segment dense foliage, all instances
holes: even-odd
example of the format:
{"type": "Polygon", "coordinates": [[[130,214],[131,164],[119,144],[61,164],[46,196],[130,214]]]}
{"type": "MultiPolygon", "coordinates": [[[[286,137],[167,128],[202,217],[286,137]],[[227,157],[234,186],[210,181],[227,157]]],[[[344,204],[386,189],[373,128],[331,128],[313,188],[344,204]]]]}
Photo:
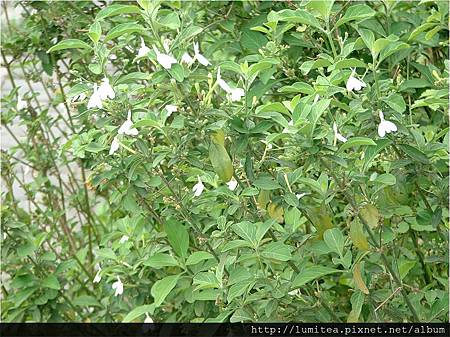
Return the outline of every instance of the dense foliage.
{"type": "Polygon", "coordinates": [[[80,321],[87,322],[130,321],[181,322],[254,321],[328,321],[369,322],[392,321],[448,321],[448,48],[448,3],[444,1],[325,1],[161,2],[140,0],[136,2],[38,1],[18,2],[23,18],[2,22],[2,58],[12,89],[2,92],[2,126],[18,144],[2,150],[2,320],[7,321],[80,321]]]}

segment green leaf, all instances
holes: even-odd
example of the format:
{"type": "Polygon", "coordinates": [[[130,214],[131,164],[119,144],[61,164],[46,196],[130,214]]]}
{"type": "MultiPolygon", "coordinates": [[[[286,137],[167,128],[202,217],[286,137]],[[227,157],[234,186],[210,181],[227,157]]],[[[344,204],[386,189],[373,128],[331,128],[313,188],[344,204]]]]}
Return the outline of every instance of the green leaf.
{"type": "Polygon", "coordinates": [[[255,186],[263,190],[273,190],[281,188],[281,184],[280,186],[271,176],[267,176],[265,175],[257,178],[253,183],[255,186]]]}
{"type": "Polygon", "coordinates": [[[131,322],[140,316],[146,314],[144,313],[148,313],[153,314],[154,311],[156,306],[155,304],[152,304],[148,305],[142,305],[135,308],[130,312],[123,318],[122,322],[125,323],[131,322]]]}
{"type": "Polygon", "coordinates": [[[397,112],[401,113],[405,111],[406,109],[406,104],[403,98],[400,94],[395,93],[395,94],[390,95],[386,100],[384,100],[391,108],[397,112]]]}
{"type": "Polygon", "coordinates": [[[17,247],[17,253],[18,257],[22,257],[21,258],[32,254],[36,249],[35,245],[29,242],[26,243],[21,245],[17,247]]]}
{"type": "Polygon", "coordinates": [[[273,242],[264,246],[264,250],[262,251],[261,256],[272,260],[281,261],[285,262],[290,260],[292,258],[291,253],[293,249],[292,247],[284,244],[280,242],[273,242]]]}
{"type": "Polygon", "coordinates": [[[247,221],[244,221],[233,225],[233,231],[243,239],[251,244],[252,247],[256,248],[258,243],[257,241],[256,234],[256,228],[255,224],[252,223],[247,221]]]}
{"type": "Polygon", "coordinates": [[[371,139],[366,137],[353,137],[349,139],[348,138],[347,142],[343,143],[339,149],[338,152],[341,152],[351,147],[356,146],[364,146],[362,145],[369,146],[374,146],[378,145],[371,139]]]}
{"type": "Polygon", "coordinates": [[[81,295],[72,300],[73,305],[83,307],[90,307],[94,306],[98,307],[102,307],[102,306],[95,297],[87,295],[81,295]]]}
{"type": "Polygon", "coordinates": [[[187,258],[186,265],[194,265],[202,261],[214,258],[214,256],[208,252],[202,251],[197,251],[199,252],[195,252],[192,254],[187,258]]]}
{"type": "Polygon", "coordinates": [[[134,83],[140,80],[149,80],[151,76],[150,74],[141,72],[133,72],[122,76],[117,79],[114,84],[116,84],[114,85],[123,84],[134,83]]]}
{"type": "Polygon", "coordinates": [[[296,82],[293,84],[288,86],[284,86],[279,89],[278,91],[284,93],[284,92],[289,93],[302,93],[310,95],[314,94],[315,90],[312,86],[306,83],[302,82],[296,82]]]}
{"type": "Polygon", "coordinates": [[[178,256],[183,257],[187,257],[187,253],[189,246],[189,235],[187,229],[181,223],[174,219],[168,219],[165,224],[164,228],[168,238],[168,240],[174,250],[178,256]]]}
{"type": "Polygon", "coordinates": [[[88,44],[78,39],[67,39],[62,41],[61,41],[47,50],[47,53],[49,53],[60,50],[71,49],[92,49],[92,47],[88,44]]]}
{"type": "Polygon", "coordinates": [[[385,174],[378,175],[375,180],[375,182],[380,183],[386,185],[395,185],[396,183],[396,178],[394,175],[387,173],[383,173],[385,174]]]}
{"type": "Polygon", "coordinates": [[[158,307],[163,303],[165,299],[172,290],[176,285],[178,280],[181,275],[182,274],[177,274],[179,275],[175,275],[167,276],[160,280],[156,281],[153,285],[151,289],[151,295],[153,296],[154,300],[154,307],[158,307]]]}
{"type": "Polygon", "coordinates": [[[352,58],[348,59],[342,60],[339,61],[335,64],[333,69],[340,70],[338,69],[351,68],[361,67],[364,68],[368,68],[367,64],[366,64],[362,61],[358,59],[352,58]]]}
{"type": "Polygon", "coordinates": [[[95,21],[90,27],[88,34],[88,35],[94,43],[97,43],[99,40],[102,32],[100,23],[97,21],[95,21]]]}
{"type": "Polygon", "coordinates": [[[109,259],[116,260],[116,255],[112,249],[110,248],[102,248],[97,251],[97,255],[101,257],[109,259]]]}
{"type": "Polygon", "coordinates": [[[220,285],[215,274],[211,272],[203,272],[196,274],[193,280],[193,285],[197,285],[194,291],[203,289],[218,288],[220,287],[220,285]]]}
{"type": "Polygon", "coordinates": [[[140,9],[136,6],[132,5],[113,4],[104,8],[98,12],[95,19],[97,20],[101,20],[106,18],[109,17],[123,14],[127,14],[140,13],[140,9]]]}
{"type": "Polygon", "coordinates": [[[334,3],[334,0],[314,0],[308,2],[307,7],[309,9],[316,10],[320,15],[325,22],[328,22],[329,20],[331,10],[334,3]]]}
{"type": "Polygon", "coordinates": [[[158,23],[163,26],[167,27],[170,29],[175,30],[180,27],[181,23],[177,13],[176,12],[172,12],[167,15],[166,15],[159,19],[158,23]]]}
{"type": "Polygon", "coordinates": [[[302,286],[308,283],[309,282],[329,274],[334,273],[342,272],[343,271],[332,268],[321,266],[309,266],[304,269],[297,275],[292,283],[291,291],[302,286]]]}
{"type": "Polygon", "coordinates": [[[335,27],[338,27],[345,23],[352,21],[361,21],[375,15],[375,11],[371,8],[368,6],[364,4],[360,4],[353,6],[349,7],[345,13],[345,15],[339,19],[336,23],[335,27]]]}
{"type": "Polygon", "coordinates": [[[138,24],[134,23],[123,23],[116,26],[112,29],[109,31],[104,40],[106,42],[113,39],[121,36],[125,34],[134,33],[134,32],[141,33],[145,31],[144,27],[138,24]]]}
{"type": "Polygon", "coordinates": [[[268,14],[267,21],[272,22],[285,21],[289,23],[297,23],[309,25],[318,29],[322,30],[321,25],[317,19],[307,11],[299,9],[295,10],[286,9],[276,12],[273,11],[268,14]]]}
{"type": "Polygon", "coordinates": [[[249,30],[244,30],[241,36],[240,42],[243,48],[250,51],[256,52],[261,48],[266,45],[268,41],[266,37],[262,34],[261,33],[249,30]]]}
{"type": "Polygon", "coordinates": [[[416,261],[413,261],[405,259],[401,259],[398,261],[398,265],[400,277],[403,280],[412,268],[416,265],[416,261]]]}
{"type": "Polygon", "coordinates": [[[407,155],[412,159],[419,162],[424,164],[428,164],[429,163],[429,159],[428,158],[423,152],[416,148],[410,145],[406,144],[399,144],[398,147],[407,155]]]}
{"type": "Polygon", "coordinates": [[[44,287],[52,289],[59,290],[61,287],[59,282],[55,275],[49,275],[48,277],[43,280],[42,279],[41,285],[44,287]]]}
{"type": "Polygon", "coordinates": [[[347,319],[347,323],[358,323],[360,314],[361,312],[362,306],[364,303],[364,294],[360,291],[356,291],[351,297],[350,302],[352,305],[352,309],[347,319]]]}
{"type": "Polygon", "coordinates": [[[323,239],[327,246],[334,252],[336,252],[341,258],[343,255],[344,244],[345,240],[344,237],[340,229],[336,228],[331,228],[333,229],[329,229],[324,232],[323,239]]]}
{"type": "Polygon", "coordinates": [[[163,267],[170,266],[178,266],[178,263],[176,259],[172,256],[167,254],[161,253],[156,253],[145,261],[144,260],[143,265],[158,269],[163,267]]]}

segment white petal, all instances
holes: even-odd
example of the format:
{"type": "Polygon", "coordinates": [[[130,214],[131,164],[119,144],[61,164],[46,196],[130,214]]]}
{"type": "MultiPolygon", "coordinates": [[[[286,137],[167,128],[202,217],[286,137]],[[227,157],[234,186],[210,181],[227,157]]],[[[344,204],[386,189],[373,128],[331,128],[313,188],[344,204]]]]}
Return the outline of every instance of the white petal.
{"type": "Polygon", "coordinates": [[[386,133],[385,124],[383,122],[385,121],[380,122],[380,123],[378,127],[378,133],[381,138],[383,138],[384,137],[386,133]]]}
{"type": "Polygon", "coordinates": [[[120,127],[118,131],[118,134],[127,134],[131,128],[133,124],[133,122],[131,120],[127,119],[120,127]]]}
{"type": "Polygon", "coordinates": [[[114,137],[113,141],[112,141],[109,153],[111,155],[113,154],[119,149],[120,145],[119,141],[118,141],[117,137],[114,137]]]}
{"type": "Polygon", "coordinates": [[[297,199],[301,199],[303,196],[307,195],[307,193],[298,193],[300,194],[296,194],[297,199]]]}
{"type": "Polygon", "coordinates": [[[102,100],[98,92],[97,84],[94,84],[94,88],[93,93],[90,98],[88,102],[87,107],[89,109],[93,108],[97,108],[101,109],[103,107],[102,102],[102,100]]]}
{"type": "Polygon", "coordinates": [[[225,91],[228,93],[230,93],[232,90],[230,86],[221,78],[220,77],[217,81],[219,86],[225,91]]]}
{"type": "Polygon", "coordinates": [[[195,55],[199,54],[199,46],[198,42],[194,42],[193,44],[194,52],[195,55]]]}
{"type": "Polygon", "coordinates": [[[144,314],[146,315],[146,317],[144,321],[144,323],[153,323],[153,319],[147,314],[149,313],[144,314]]]}
{"type": "Polygon", "coordinates": [[[231,101],[238,101],[242,98],[241,97],[245,95],[245,93],[243,89],[241,88],[231,89],[231,101]]]}
{"type": "Polygon", "coordinates": [[[101,270],[102,269],[98,270],[94,278],[93,283],[99,283],[101,281],[101,277],[100,272],[101,274],[101,270]]]}
{"type": "Polygon", "coordinates": [[[122,244],[128,241],[129,239],[130,238],[126,235],[123,235],[120,240],[119,243],[122,244]]]}
{"type": "Polygon", "coordinates": [[[211,64],[202,54],[195,54],[194,58],[201,64],[204,66],[207,66],[211,64]]]}
{"type": "Polygon", "coordinates": [[[382,111],[380,109],[379,113],[379,117],[381,121],[384,121],[384,115],[382,111]]]}
{"type": "Polygon", "coordinates": [[[339,133],[337,133],[336,136],[336,138],[340,141],[345,143],[346,141],[347,143],[347,138],[346,138],[339,133]]]}
{"type": "Polygon", "coordinates": [[[350,91],[354,90],[358,91],[362,89],[362,87],[364,87],[367,85],[362,81],[361,81],[351,75],[348,80],[346,86],[347,90],[350,91]]]}
{"type": "Polygon", "coordinates": [[[182,55],[181,62],[182,63],[186,63],[187,65],[191,65],[193,64],[195,60],[186,52],[182,55]]]}
{"type": "Polygon", "coordinates": [[[109,83],[109,79],[105,77],[102,82],[98,90],[98,93],[101,99],[104,100],[108,98],[113,99],[115,98],[115,93],[113,89],[109,83]]]}
{"type": "Polygon", "coordinates": [[[233,178],[228,182],[226,183],[228,187],[231,191],[234,191],[236,188],[238,184],[238,182],[233,178]]]}
{"type": "Polygon", "coordinates": [[[160,65],[166,69],[170,69],[172,65],[173,64],[177,63],[177,60],[173,57],[171,55],[163,54],[158,54],[157,56],[157,60],[160,65]]]}
{"type": "Polygon", "coordinates": [[[397,127],[393,122],[389,121],[384,121],[384,122],[386,126],[386,132],[388,133],[397,131],[397,127]]]}
{"type": "Polygon", "coordinates": [[[172,113],[177,111],[178,107],[174,105],[167,105],[166,104],[165,109],[167,112],[167,113],[168,118],[172,113]]]}
{"type": "Polygon", "coordinates": [[[204,189],[204,186],[199,176],[198,177],[198,183],[193,187],[192,191],[194,191],[194,196],[198,197],[199,196],[201,195],[204,189]]]}
{"type": "Polygon", "coordinates": [[[115,291],[115,296],[121,295],[123,292],[123,284],[120,279],[121,278],[117,277],[117,281],[112,284],[112,289],[116,290],[115,291]]]}

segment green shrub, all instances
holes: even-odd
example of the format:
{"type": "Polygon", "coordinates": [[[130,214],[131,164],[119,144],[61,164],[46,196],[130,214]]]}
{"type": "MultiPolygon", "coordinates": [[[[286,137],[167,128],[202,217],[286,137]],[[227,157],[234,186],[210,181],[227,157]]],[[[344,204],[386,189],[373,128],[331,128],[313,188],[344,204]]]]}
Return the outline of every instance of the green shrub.
{"type": "Polygon", "coordinates": [[[320,321],[376,322],[393,321],[448,322],[448,3],[443,1],[399,2],[394,1],[182,2],[141,1],[107,3],[102,9],[92,2],[20,2],[25,14],[22,22],[4,21],[2,55],[12,89],[2,93],[2,126],[18,144],[2,150],[2,278],[2,320],[7,321],[75,321],[92,322],[153,320],[157,322],[320,321]],[[20,84],[17,75],[20,70],[24,76],[20,84]],[[26,137],[16,136],[21,127],[26,137]],[[25,164],[32,172],[21,173],[25,164]],[[30,84],[40,82],[41,91],[30,84]]]}

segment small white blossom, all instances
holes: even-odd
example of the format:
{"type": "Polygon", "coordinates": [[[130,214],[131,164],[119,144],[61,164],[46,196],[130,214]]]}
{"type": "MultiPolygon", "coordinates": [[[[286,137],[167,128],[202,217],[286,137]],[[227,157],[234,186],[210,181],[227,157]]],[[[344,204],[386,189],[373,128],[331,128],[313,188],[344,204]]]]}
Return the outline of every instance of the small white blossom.
{"type": "Polygon", "coordinates": [[[90,98],[88,102],[87,107],[88,109],[95,108],[102,109],[103,105],[102,103],[102,99],[99,94],[97,86],[97,84],[94,84],[93,93],[90,98]]]}
{"type": "Polygon", "coordinates": [[[167,117],[171,116],[172,113],[177,111],[178,109],[178,107],[174,105],[167,105],[166,104],[165,109],[167,112],[167,117]]]}
{"type": "Polygon", "coordinates": [[[102,101],[108,98],[113,99],[115,98],[115,93],[113,89],[109,83],[109,79],[105,77],[102,82],[99,88],[98,89],[98,93],[102,101]]]}
{"type": "MultiPolygon", "coordinates": [[[[288,128],[284,128],[282,132],[283,133],[289,133],[289,129],[288,128]]],[[[288,126],[292,126],[294,125],[293,120],[292,120],[288,122],[288,126]]]]}
{"type": "Polygon", "coordinates": [[[133,123],[131,119],[131,110],[129,110],[128,113],[127,119],[121,126],[118,131],[118,134],[125,134],[130,136],[134,136],[138,135],[138,131],[136,128],[132,128],[133,123]]]}
{"type": "Polygon", "coordinates": [[[114,296],[117,296],[122,294],[123,292],[123,284],[120,279],[118,275],[117,277],[117,281],[112,284],[112,289],[116,291],[115,292],[114,296]]]}
{"type": "Polygon", "coordinates": [[[383,138],[387,133],[389,133],[397,131],[397,127],[393,122],[385,120],[383,112],[380,111],[379,113],[380,121],[378,128],[378,132],[379,136],[383,138]]]}
{"type": "Polygon", "coordinates": [[[144,40],[141,36],[141,46],[139,50],[138,49],[138,54],[137,56],[138,58],[146,56],[150,51],[150,47],[149,49],[145,44],[144,40]]]}
{"type": "Polygon", "coordinates": [[[234,88],[236,89],[231,89],[230,95],[231,101],[240,101],[241,99],[245,94],[244,90],[241,88],[234,88]]]}
{"type": "Polygon", "coordinates": [[[99,269],[96,274],[93,280],[93,283],[99,283],[101,280],[101,276],[100,274],[102,269],[99,266],[99,269]]]}
{"type": "Polygon", "coordinates": [[[198,181],[196,185],[195,184],[192,190],[194,192],[194,196],[198,197],[199,196],[201,195],[205,187],[204,186],[199,176],[198,177],[198,181]]]}
{"type": "Polygon", "coordinates": [[[234,191],[236,188],[238,184],[238,183],[233,176],[232,179],[228,182],[226,183],[228,187],[231,191],[234,191]]]}
{"type": "Polygon", "coordinates": [[[144,314],[146,315],[146,319],[145,317],[144,323],[154,323],[152,318],[147,314],[149,313],[144,314]]]}
{"type": "Polygon", "coordinates": [[[120,144],[117,137],[118,136],[114,137],[113,141],[112,141],[109,153],[109,155],[115,154],[114,153],[119,149],[120,145],[120,144]]]}
{"type": "Polygon", "coordinates": [[[366,84],[362,81],[354,77],[355,72],[353,69],[352,73],[348,79],[346,85],[346,87],[349,92],[354,90],[357,91],[361,90],[364,87],[366,87],[366,84]]]}
{"type": "Polygon", "coordinates": [[[122,244],[123,244],[129,240],[129,237],[127,235],[123,235],[120,240],[119,243],[122,244]]]}
{"type": "Polygon", "coordinates": [[[227,92],[228,96],[232,102],[236,101],[240,101],[241,97],[245,96],[245,91],[241,88],[231,88],[221,77],[220,68],[219,66],[217,73],[217,82],[220,87],[226,92],[227,92]]]}
{"type": "Polygon", "coordinates": [[[315,97],[313,102],[314,104],[318,102],[320,98],[321,97],[317,94],[315,97]]]}
{"type": "Polygon", "coordinates": [[[299,193],[297,194],[296,195],[297,199],[299,200],[306,195],[308,194],[306,193],[299,193]]]}
{"type": "Polygon", "coordinates": [[[18,95],[17,101],[17,105],[16,107],[18,111],[19,109],[19,111],[27,108],[27,102],[23,100],[22,99],[20,95],[18,95]]]}
{"type": "Polygon", "coordinates": [[[294,290],[288,292],[288,293],[290,296],[294,296],[301,295],[300,289],[296,289],[294,290]]]}
{"type": "Polygon", "coordinates": [[[160,53],[158,49],[154,46],[153,47],[153,48],[157,58],[157,62],[164,68],[166,69],[170,69],[172,65],[177,63],[177,60],[172,56],[168,54],[160,53]]]}
{"type": "Polygon", "coordinates": [[[198,42],[194,42],[194,60],[196,60],[201,64],[205,66],[207,66],[211,64],[199,51],[199,47],[198,42]]]}
{"type": "Polygon", "coordinates": [[[346,138],[339,133],[337,127],[336,123],[333,123],[333,127],[335,138],[336,139],[342,142],[346,142],[347,140],[347,138],[346,138]]]}
{"type": "Polygon", "coordinates": [[[193,64],[195,61],[195,59],[190,56],[186,51],[182,56],[181,59],[181,63],[185,63],[189,66],[193,64]]]}

